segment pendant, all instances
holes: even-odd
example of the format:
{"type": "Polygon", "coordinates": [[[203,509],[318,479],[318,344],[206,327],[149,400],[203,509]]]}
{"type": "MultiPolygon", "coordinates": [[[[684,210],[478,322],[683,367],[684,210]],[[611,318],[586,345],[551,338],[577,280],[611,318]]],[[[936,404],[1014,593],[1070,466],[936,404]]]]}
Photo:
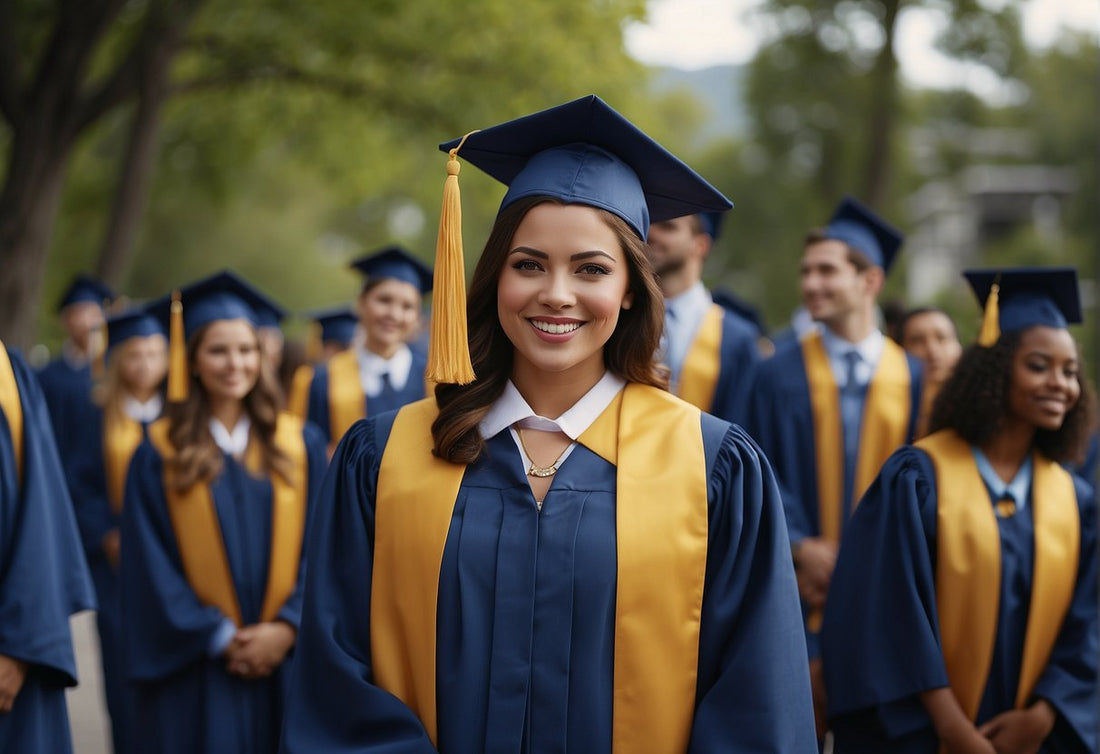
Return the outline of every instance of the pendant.
{"type": "Polygon", "coordinates": [[[532,463],[527,473],[528,476],[543,478],[550,477],[556,474],[557,468],[556,466],[540,467],[532,463]]]}

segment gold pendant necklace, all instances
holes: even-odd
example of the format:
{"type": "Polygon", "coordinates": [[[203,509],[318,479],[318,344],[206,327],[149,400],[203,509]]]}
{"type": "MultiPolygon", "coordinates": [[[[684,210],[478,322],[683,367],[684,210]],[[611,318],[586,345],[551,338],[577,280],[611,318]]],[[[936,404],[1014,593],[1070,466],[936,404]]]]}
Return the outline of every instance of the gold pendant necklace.
{"type": "Polygon", "coordinates": [[[550,466],[538,466],[534,461],[527,447],[523,438],[522,429],[516,429],[522,448],[527,457],[531,462],[530,468],[526,472],[528,476],[539,478],[544,478],[554,476],[558,469],[557,465],[569,447],[568,445],[550,466]]]}

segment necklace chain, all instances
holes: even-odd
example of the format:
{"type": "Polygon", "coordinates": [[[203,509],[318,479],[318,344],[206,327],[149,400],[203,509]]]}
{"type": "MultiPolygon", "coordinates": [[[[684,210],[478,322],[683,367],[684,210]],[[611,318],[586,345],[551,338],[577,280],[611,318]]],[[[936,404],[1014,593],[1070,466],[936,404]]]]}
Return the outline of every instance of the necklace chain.
{"type": "Polygon", "coordinates": [[[527,472],[528,476],[540,478],[544,478],[552,476],[557,473],[559,463],[567,450],[569,446],[567,446],[549,466],[540,466],[535,463],[527,447],[523,437],[523,429],[517,429],[517,434],[524,452],[527,456],[531,463],[530,467],[527,472]]]}

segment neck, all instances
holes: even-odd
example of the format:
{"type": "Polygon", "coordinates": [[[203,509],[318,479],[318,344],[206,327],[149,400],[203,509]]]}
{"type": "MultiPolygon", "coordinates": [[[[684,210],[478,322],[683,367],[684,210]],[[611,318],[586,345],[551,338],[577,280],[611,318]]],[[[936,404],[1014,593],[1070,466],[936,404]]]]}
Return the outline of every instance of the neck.
{"type": "Polygon", "coordinates": [[[140,403],[144,404],[150,401],[156,394],[157,390],[155,387],[143,388],[132,387],[128,390],[132,398],[140,403]]]}
{"type": "Polygon", "coordinates": [[[232,399],[223,399],[221,400],[211,400],[209,404],[210,412],[211,416],[217,420],[228,430],[232,430],[244,414],[244,408],[243,404],[240,400],[232,399]]]}
{"type": "Polygon", "coordinates": [[[578,368],[566,372],[550,374],[529,368],[517,361],[511,378],[517,389],[537,415],[552,419],[559,417],[579,401],[603,376],[605,370],[602,360],[595,367],[578,368]]]}
{"type": "Polygon", "coordinates": [[[1031,451],[1036,430],[1033,425],[1006,417],[1003,427],[980,448],[1002,480],[1008,482],[1012,480],[1031,451]]]}
{"type": "Polygon", "coordinates": [[[701,280],[701,268],[689,261],[679,269],[668,274],[660,277],[660,286],[665,299],[674,298],[686,292],[701,280]]]}
{"type": "Polygon", "coordinates": [[[380,344],[373,341],[368,337],[365,344],[366,349],[373,354],[387,360],[393,357],[400,348],[401,342],[380,344]]]}
{"type": "Polygon", "coordinates": [[[872,305],[864,308],[854,310],[829,321],[823,323],[834,334],[852,343],[859,343],[871,334],[877,328],[872,305]]]}

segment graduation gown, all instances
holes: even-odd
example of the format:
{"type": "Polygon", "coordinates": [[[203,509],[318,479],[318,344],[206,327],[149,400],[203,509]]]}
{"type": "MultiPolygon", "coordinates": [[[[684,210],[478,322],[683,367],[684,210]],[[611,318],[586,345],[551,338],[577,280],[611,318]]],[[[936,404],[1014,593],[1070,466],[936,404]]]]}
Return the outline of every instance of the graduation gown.
{"type": "Polygon", "coordinates": [[[76,667],[69,621],[71,614],[95,607],[92,585],[80,549],[79,538],[43,395],[36,378],[18,354],[8,351],[17,394],[7,397],[18,401],[21,418],[21,439],[13,435],[13,425],[6,410],[0,410],[0,654],[28,663],[26,678],[10,713],[0,715],[0,752],[55,754],[72,751],[64,688],[76,685],[76,667]]]}
{"type": "MultiPolygon", "coordinates": [[[[123,659],[136,696],[133,736],[145,750],[169,754],[251,754],[276,750],[292,653],[271,677],[246,681],[227,673],[224,658],[208,656],[211,640],[228,616],[216,606],[202,603],[187,578],[165,495],[162,456],[148,439],[136,451],[129,472],[122,521],[121,603],[125,637],[123,659]]],[[[259,621],[269,575],[273,520],[273,487],[269,478],[252,476],[240,462],[226,455],[222,474],[209,486],[243,624],[259,621]]],[[[314,427],[306,423],[303,429],[307,461],[307,510],[311,507],[326,466],[325,442],[314,427]]],[[[301,563],[297,586],[279,610],[276,618],[298,627],[301,605],[301,563]]]]}
{"type": "Polygon", "coordinates": [[[70,461],[79,456],[81,450],[79,442],[80,433],[73,430],[88,421],[95,410],[91,397],[93,383],[90,364],[74,367],[63,356],[50,362],[37,373],[49,413],[60,456],[68,473],[70,461]]]}
{"type": "Polygon", "coordinates": [[[677,395],[701,409],[730,422],[745,424],[756,369],[761,359],[757,343],[758,334],[755,328],[742,318],[715,303],[704,316],[682,365],[677,395]]]}
{"type": "MultiPolygon", "coordinates": [[[[850,520],[831,585],[822,638],[830,714],[837,752],[890,752],[894,754],[936,754],[939,742],[918,696],[921,692],[949,685],[938,604],[944,585],[937,582],[939,507],[936,470],[926,451],[906,446],[892,456],[850,520]]],[[[1057,575],[1063,583],[1073,585],[1072,597],[1046,666],[1042,667],[1031,697],[1044,697],[1058,712],[1058,722],[1040,751],[1056,754],[1096,752],[1097,672],[1097,607],[1095,503],[1091,489],[1077,478],[1074,482],[1080,521],[1079,557],[1076,572],[1057,575]]],[[[1028,627],[1036,555],[1034,482],[1031,501],[1013,517],[996,519],[1002,561],[995,636],[988,673],[975,720],[977,726],[1015,706],[1028,627]]],[[[980,498],[973,503],[992,507],[992,501],[980,498]]]]}
{"type": "MultiPolygon", "coordinates": [[[[356,424],[341,443],[327,477],[312,527],[305,605],[283,742],[284,752],[611,752],[614,696],[632,692],[616,682],[615,635],[619,552],[616,511],[631,502],[617,499],[616,467],[585,445],[579,443],[558,469],[540,513],[526,480],[520,454],[507,430],[489,439],[484,457],[465,469],[445,535],[436,591],[436,646],[433,675],[436,747],[424,722],[397,697],[375,683],[380,661],[372,657],[372,568],[377,555],[376,500],[381,462],[390,440],[395,415],[385,414],[356,424]]],[[[702,413],[700,418],[705,464],[705,559],[696,664],[676,670],[694,676],[684,750],[704,752],[815,752],[816,747],[796,592],[780,502],[766,459],[742,430],[702,413]]],[[[637,729],[636,739],[645,740],[649,732],[637,729]]],[[[668,647],[653,646],[651,658],[668,647]]]]}

